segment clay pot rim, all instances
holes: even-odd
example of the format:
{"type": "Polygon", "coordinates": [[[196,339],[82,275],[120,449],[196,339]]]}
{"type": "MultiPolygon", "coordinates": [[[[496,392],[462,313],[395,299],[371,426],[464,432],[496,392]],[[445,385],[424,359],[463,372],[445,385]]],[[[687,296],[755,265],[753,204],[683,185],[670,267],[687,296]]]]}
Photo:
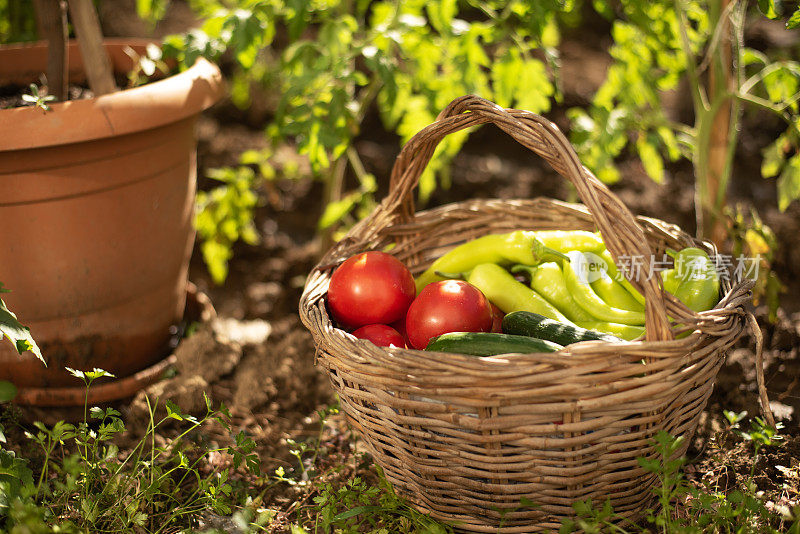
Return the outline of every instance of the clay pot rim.
{"type": "MultiPolygon", "coordinates": [[[[139,132],[176,122],[198,114],[220,100],[227,92],[219,67],[200,57],[191,68],[179,73],[144,85],[92,98],[50,104],[51,111],[45,112],[32,106],[20,107],[0,110],[0,151],[21,150],[89,141],[139,132]]],[[[41,54],[47,47],[47,43],[38,42],[30,44],[19,44],[0,46],[0,65],[4,64],[4,58],[13,55],[17,58],[26,53],[41,54]]],[[[121,50],[126,46],[140,49],[154,40],[130,39],[106,39],[103,43],[107,50],[121,50]]],[[[71,41],[70,48],[78,46],[71,41]]]]}

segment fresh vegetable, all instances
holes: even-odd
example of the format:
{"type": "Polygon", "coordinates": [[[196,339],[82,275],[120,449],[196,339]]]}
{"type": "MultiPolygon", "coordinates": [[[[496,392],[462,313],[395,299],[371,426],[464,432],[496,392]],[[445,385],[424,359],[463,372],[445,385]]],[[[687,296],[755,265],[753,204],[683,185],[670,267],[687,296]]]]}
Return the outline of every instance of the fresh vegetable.
{"type": "Polygon", "coordinates": [[[605,262],[606,267],[606,271],[610,278],[617,282],[625,288],[637,302],[644,306],[645,302],[645,298],[630,282],[619,270],[611,254],[607,249],[603,249],[602,251],[597,253],[601,259],[605,262]]]}
{"type": "Polygon", "coordinates": [[[568,319],[573,322],[594,320],[596,319],[577,304],[567,289],[561,268],[557,262],[546,262],[536,266],[516,265],[511,268],[512,273],[524,272],[529,276],[531,289],[543,297],[568,319]]]}
{"type": "Polygon", "coordinates": [[[466,354],[478,356],[488,356],[512,353],[531,353],[554,352],[564,347],[552,342],[524,336],[494,333],[453,332],[432,338],[425,350],[443,352],[466,354]]]}
{"type": "Polygon", "coordinates": [[[457,273],[471,271],[476,265],[484,263],[492,263],[500,265],[509,265],[515,263],[535,265],[547,257],[552,258],[563,257],[563,253],[544,245],[537,237],[537,232],[521,230],[503,234],[491,234],[468,241],[449,251],[439,258],[424,272],[416,279],[417,292],[428,284],[443,279],[436,272],[457,273]]]}
{"type": "Polygon", "coordinates": [[[664,289],[673,294],[690,309],[696,312],[708,310],[714,307],[719,300],[720,283],[716,268],[709,258],[706,252],[698,248],[689,247],[677,252],[670,250],[666,251],[673,257],[675,267],[661,272],[664,289]]]}
{"type": "Polygon", "coordinates": [[[379,346],[405,348],[405,342],[402,335],[396,330],[388,325],[378,324],[372,324],[360,327],[352,332],[355,337],[368,340],[379,346]]]}
{"type": "Polygon", "coordinates": [[[567,254],[570,261],[563,261],[563,271],[567,288],[574,299],[581,307],[598,320],[631,325],[643,325],[645,321],[645,313],[638,311],[624,310],[606,303],[596,294],[585,275],[590,270],[583,252],[577,251],[572,251],[567,254]]]}
{"type": "Polygon", "coordinates": [[[565,231],[559,230],[553,230],[549,231],[539,231],[535,232],[536,236],[546,247],[565,253],[570,251],[593,252],[597,253],[605,248],[604,244],[599,233],[586,231],[574,230],[565,231]]]}
{"type": "Polygon", "coordinates": [[[522,310],[534,312],[559,321],[572,324],[562,313],[540,295],[522,283],[516,280],[513,275],[499,265],[491,263],[484,263],[475,266],[469,274],[468,282],[481,290],[486,297],[506,313],[522,310]]]}
{"type": "Polygon", "coordinates": [[[583,328],[596,331],[610,334],[624,340],[630,341],[640,337],[645,334],[645,328],[642,326],[629,325],[604,321],[591,321],[587,322],[582,322],[578,325],[583,328]]]}
{"type": "Polygon", "coordinates": [[[406,329],[409,341],[414,348],[421,349],[426,347],[430,338],[450,332],[489,332],[492,326],[493,318],[492,310],[488,300],[478,288],[461,280],[446,280],[428,284],[410,305],[406,318],[406,329]]]}
{"type": "Polygon", "coordinates": [[[611,278],[605,271],[601,271],[596,279],[590,283],[594,291],[604,302],[615,307],[625,310],[644,312],[645,306],[638,301],[619,283],[611,278]]]}
{"type": "Polygon", "coordinates": [[[535,313],[523,311],[508,313],[504,318],[502,324],[503,333],[510,334],[528,336],[535,338],[547,340],[564,346],[583,341],[597,340],[613,342],[623,341],[621,339],[611,335],[566,324],[556,321],[535,313]]]}
{"type": "Polygon", "coordinates": [[[403,263],[389,254],[378,251],[369,251],[352,256],[343,262],[334,272],[331,278],[328,291],[328,301],[333,317],[345,327],[354,328],[370,324],[389,324],[403,317],[416,294],[413,276],[403,263]]]}

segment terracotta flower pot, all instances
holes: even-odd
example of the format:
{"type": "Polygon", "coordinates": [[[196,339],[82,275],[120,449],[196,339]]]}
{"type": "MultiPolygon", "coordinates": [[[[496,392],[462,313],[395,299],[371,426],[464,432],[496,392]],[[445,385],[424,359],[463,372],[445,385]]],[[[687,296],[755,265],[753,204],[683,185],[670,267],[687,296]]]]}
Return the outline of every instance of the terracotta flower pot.
{"type": "MultiPolygon", "coordinates": [[[[130,376],[166,357],[171,327],[180,321],[184,310],[188,264],[194,240],[193,218],[196,175],[195,117],[222,97],[225,88],[218,68],[201,59],[193,67],[177,75],[138,87],[94,98],[53,104],[48,112],[28,107],[0,110],[0,279],[11,292],[3,296],[9,307],[31,330],[47,361],[47,369],[30,352],[20,357],[8,343],[0,343],[0,379],[13,381],[18,387],[59,387],[76,385],[64,366],[85,370],[98,366],[120,377],[130,376]]],[[[45,69],[46,44],[0,47],[0,85],[35,82],[45,69]]],[[[105,45],[117,72],[129,71],[133,62],[123,51],[127,45],[141,53],[147,41],[109,40],[105,45]]],[[[78,45],[69,43],[70,80],[77,81],[83,76],[78,45]]]]}

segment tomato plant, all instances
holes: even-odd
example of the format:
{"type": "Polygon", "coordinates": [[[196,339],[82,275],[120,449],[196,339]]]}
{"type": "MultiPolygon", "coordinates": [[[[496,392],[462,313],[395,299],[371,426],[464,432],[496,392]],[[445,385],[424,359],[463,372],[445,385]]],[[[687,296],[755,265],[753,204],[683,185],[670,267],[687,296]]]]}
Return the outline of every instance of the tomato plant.
{"type": "Polygon", "coordinates": [[[363,326],[352,332],[355,337],[368,340],[379,346],[390,347],[405,348],[406,343],[402,334],[390,326],[382,324],[372,324],[363,326]]]}
{"type": "Polygon", "coordinates": [[[425,349],[430,338],[449,332],[488,332],[492,329],[493,315],[491,305],[480,290],[462,280],[446,280],[428,284],[411,304],[406,317],[406,329],[409,341],[414,348],[425,349]]]}
{"type": "Polygon", "coordinates": [[[371,324],[389,324],[403,317],[416,294],[416,290],[413,276],[403,263],[389,254],[378,251],[368,251],[350,257],[338,267],[331,277],[328,293],[328,300],[333,317],[345,327],[354,328],[371,324]]]}

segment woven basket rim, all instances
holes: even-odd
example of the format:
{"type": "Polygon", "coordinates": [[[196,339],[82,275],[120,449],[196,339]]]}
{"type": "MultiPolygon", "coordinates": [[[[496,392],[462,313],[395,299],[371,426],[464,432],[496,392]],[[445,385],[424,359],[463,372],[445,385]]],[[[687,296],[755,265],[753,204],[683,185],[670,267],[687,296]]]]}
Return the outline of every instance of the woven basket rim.
{"type": "MultiPolygon", "coordinates": [[[[510,353],[499,356],[476,356],[448,353],[442,353],[410,348],[397,348],[379,347],[386,353],[395,355],[404,353],[423,354],[426,358],[446,361],[451,364],[458,362],[486,362],[491,365],[505,365],[518,366],[526,364],[540,364],[547,361],[558,362],[562,365],[575,366],[600,358],[594,351],[584,351],[584,348],[593,348],[600,344],[616,351],[653,351],[651,355],[657,359],[658,348],[683,349],[690,352],[692,347],[716,336],[694,328],[687,336],[680,339],[658,340],[648,341],[644,339],[611,343],[590,341],[576,343],[552,353],[510,353]],[[569,352],[570,358],[565,360],[563,354],[569,352]]],[[[341,350],[349,344],[353,348],[372,342],[357,338],[344,329],[337,327],[324,305],[319,305],[318,309],[324,319],[320,328],[311,323],[306,325],[315,336],[315,340],[325,345],[330,345],[324,338],[334,335],[341,350]]],[[[494,202],[525,204],[550,204],[585,212],[584,204],[568,202],[540,196],[529,199],[473,199],[435,207],[417,212],[417,217],[435,216],[447,208],[460,205],[471,206],[494,202]]],[[[740,307],[749,294],[753,284],[751,280],[744,280],[724,288],[720,301],[713,309],[695,314],[698,320],[705,318],[712,320],[718,311],[740,307]]],[[[699,240],[680,230],[678,226],[653,217],[637,216],[637,222],[643,225],[679,233],[681,237],[707,249],[713,249],[713,244],[699,240]]],[[[347,258],[341,254],[334,263],[324,258],[312,269],[309,280],[317,273],[318,279],[315,284],[327,285],[333,270],[347,258]]],[[[681,328],[675,328],[675,332],[681,332],[681,328]]],[[[351,352],[345,349],[344,354],[351,352]]]]}

